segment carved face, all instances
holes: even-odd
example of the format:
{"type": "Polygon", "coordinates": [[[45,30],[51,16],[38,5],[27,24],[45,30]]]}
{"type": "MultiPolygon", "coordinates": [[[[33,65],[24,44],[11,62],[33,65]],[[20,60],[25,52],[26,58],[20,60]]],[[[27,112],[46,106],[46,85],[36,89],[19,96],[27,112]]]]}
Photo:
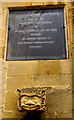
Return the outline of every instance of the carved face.
{"type": "Polygon", "coordinates": [[[26,110],[35,110],[40,108],[41,106],[42,101],[40,97],[33,95],[35,96],[29,96],[25,95],[27,96],[24,95],[21,99],[21,107],[26,110]]]}
{"type": "Polygon", "coordinates": [[[35,89],[30,88],[26,89],[18,90],[19,94],[19,98],[18,105],[19,110],[30,110],[28,111],[37,110],[44,110],[45,108],[45,95],[43,91],[42,93],[42,90],[37,89],[33,88],[35,89]]]}

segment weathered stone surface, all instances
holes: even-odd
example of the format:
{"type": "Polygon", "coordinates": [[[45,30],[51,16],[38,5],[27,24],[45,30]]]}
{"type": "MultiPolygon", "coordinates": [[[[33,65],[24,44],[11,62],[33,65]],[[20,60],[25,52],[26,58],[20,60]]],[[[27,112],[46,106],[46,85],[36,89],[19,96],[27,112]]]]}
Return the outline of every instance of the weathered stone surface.
{"type": "Polygon", "coordinates": [[[17,111],[19,112],[9,111],[4,111],[6,112],[2,112],[2,118],[23,118],[23,115],[24,113],[17,111]]]}
{"type": "MultiPolygon", "coordinates": [[[[46,115],[43,115],[47,118],[51,118],[51,116],[54,116],[56,119],[56,117],[60,117],[61,119],[61,115],[63,118],[65,116],[66,117],[68,118],[69,117],[71,117],[71,114],[69,114],[68,117],[67,116],[68,113],[70,112],[71,113],[72,107],[72,96],[71,92],[65,90],[61,91],[63,90],[58,90],[60,91],[55,91],[51,93],[49,92],[51,91],[47,91],[46,103],[46,107],[47,113],[45,112],[46,115]]],[[[13,112],[18,111],[17,105],[16,107],[18,97],[16,92],[8,92],[6,93],[5,106],[5,110],[9,112],[10,111],[15,111],[13,112]],[[11,104],[12,103],[14,104],[11,104]]],[[[19,115],[19,112],[18,113],[19,115]]]]}
{"type": "Polygon", "coordinates": [[[0,59],[4,57],[4,54],[5,46],[0,46],[0,59]]]}
{"type": "Polygon", "coordinates": [[[59,62],[61,61],[55,60],[57,61],[52,60],[54,61],[50,60],[51,61],[47,60],[49,61],[38,61],[38,75],[42,75],[46,74],[51,75],[55,75],[60,74],[60,67],[59,62]]]}
{"type": "MultiPolygon", "coordinates": [[[[74,77],[74,63],[72,65],[72,74],[74,77]]],[[[74,58],[73,61],[74,62],[74,58]]]]}
{"type": "Polygon", "coordinates": [[[72,59],[72,88],[74,92],[74,59],[72,59]]]}
{"type": "Polygon", "coordinates": [[[71,69],[72,71],[71,67],[72,69],[72,64],[71,66],[72,62],[73,61],[67,60],[54,60],[56,61],[52,60],[54,61],[51,60],[49,61],[39,61],[38,64],[38,75],[42,75],[46,74],[51,75],[66,74],[71,74],[72,73],[71,69]]]}
{"type": "Polygon", "coordinates": [[[66,119],[67,118],[72,118],[72,112],[70,111],[66,111],[62,112],[60,111],[56,111],[54,112],[50,112],[45,115],[42,116],[42,118],[49,119],[55,118],[53,119],[57,118],[55,119],[64,118],[66,119]]]}
{"type": "Polygon", "coordinates": [[[24,88],[32,87],[32,78],[33,80],[32,76],[26,75],[22,76],[14,77],[8,77],[7,81],[6,90],[9,91],[16,91],[19,87],[19,89],[24,88]],[[13,86],[14,86],[14,87],[13,88],[13,86]]]}
{"type": "Polygon", "coordinates": [[[2,15],[0,13],[0,20],[1,18],[0,23],[0,28],[2,28],[2,15]]]}
{"type": "MultiPolygon", "coordinates": [[[[2,114],[3,104],[2,105],[3,100],[2,93],[3,93],[2,88],[2,69],[0,69],[0,118],[2,118],[2,114]]],[[[0,66],[1,68],[1,64],[0,66]]]]}
{"type": "Polygon", "coordinates": [[[36,61],[30,61],[26,62],[28,61],[21,61],[23,62],[19,61],[13,62],[15,61],[11,62],[8,62],[8,68],[7,75],[10,76],[14,76],[27,75],[36,75],[38,67],[38,62],[36,61]],[[18,64],[19,64],[19,65],[18,66],[18,64]]]}
{"type": "Polygon", "coordinates": [[[70,91],[62,90],[57,90],[57,91],[50,93],[50,91],[46,92],[48,93],[47,96],[47,106],[48,112],[53,111],[51,112],[55,111],[59,111],[63,112],[66,111],[70,111],[71,113],[72,109],[72,93],[70,91]]]}
{"type": "Polygon", "coordinates": [[[65,74],[63,75],[68,74],[72,74],[72,61],[70,60],[66,60],[64,61],[60,61],[61,73],[61,74],[65,74]]]}
{"type": "Polygon", "coordinates": [[[0,45],[0,58],[2,58],[2,47],[0,45]]]}
{"type": "Polygon", "coordinates": [[[2,106],[2,84],[0,84],[1,85],[0,88],[0,109],[2,106]]]}
{"type": "Polygon", "coordinates": [[[68,75],[56,75],[58,76],[54,75],[56,76],[48,75],[43,75],[39,76],[33,77],[35,78],[31,81],[34,81],[32,83],[34,87],[45,87],[56,86],[54,87],[59,86],[62,88],[62,86],[64,86],[68,87],[68,85],[71,89],[72,83],[72,76],[68,75]]]}
{"type": "Polygon", "coordinates": [[[2,23],[1,27],[2,29],[6,29],[7,27],[8,22],[7,11],[6,12],[2,12],[2,22],[0,23],[2,23]]]}
{"type": "Polygon", "coordinates": [[[5,99],[4,104],[5,102],[4,108],[5,110],[14,111],[18,111],[17,104],[17,99],[18,101],[17,97],[18,99],[17,95],[18,97],[17,93],[13,92],[6,92],[5,99]]]}
{"type": "Polygon", "coordinates": [[[8,16],[7,18],[7,14],[8,12],[6,8],[4,9],[0,8],[0,19],[1,17],[0,24],[0,29],[4,29],[8,27],[6,26],[8,21],[7,20],[8,16]]]}
{"type": "Polygon", "coordinates": [[[2,119],[2,110],[0,110],[0,119],[2,119]]]}
{"type": "Polygon", "coordinates": [[[0,47],[2,44],[2,29],[0,27],[0,47]]]}
{"type": "Polygon", "coordinates": [[[72,77],[72,89],[74,92],[74,74],[72,77]]]}
{"type": "Polygon", "coordinates": [[[58,4],[58,0],[54,0],[56,1],[51,3],[49,0],[39,0],[41,1],[37,0],[32,0],[34,1],[30,0],[27,0],[27,2],[24,2],[24,0],[19,1],[21,0],[16,0],[16,2],[13,0],[13,2],[11,2],[11,0],[9,0],[9,2],[6,1],[8,0],[3,0],[4,4],[3,2],[3,8],[10,7],[15,7],[20,6],[18,7],[28,6],[32,6],[33,5],[34,6],[39,5],[43,5],[44,2],[44,5],[52,4],[53,5],[57,5],[58,4]]]}
{"type": "Polygon", "coordinates": [[[74,120],[74,109],[72,112],[72,117],[74,120]]]}
{"type": "MultiPolygon", "coordinates": [[[[44,117],[45,118],[42,117],[43,119],[46,118],[44,119],[53,118],[71,118],[72,117],[72,113],[70,111],[66,112],[62,113],[64,112],[57,112],[59,113],[54,112],[50,112],[48,117],[44,117]]],[[[24,114],[25,113],[20,112],[22,113],[18,112],[11,112],[7,111],[9,112],[3,112],[3,118],[23,118],[24,114]]]]}
{"type": "Polygon", "coordinates": [[[65,111],[63,112],[58,112],[56,113],[55,111],[56,116],[55,114],[56,118],[72,118],[72,112],[70,111],[65,111]]]}
{"type": "Polygon", "coordinates": [[[27,61],[23,62],[25,61],[21,62],[20,61],[18,62],[9,62],[8,65],[8,76],[23,75],[28,74],[37,75],[35,74],[40,75],[44,75],[45,74],[50,75],[54,75],[67,74],[71,74],[72,73],[71,69],[72,71],[71,66],[72,68],[71,63],[71,62],[69,59],[68,61],[66,60],[64,61],[45,61],[47,62],[43,61],[42,62],[40,61],[41,62],[35,61],[31,62],[33,61],[28,62],[30,61],[27,61]]]}
{"type": "MultiPolygon", "coordinates": [[[[0,88],[2,88],[2,69],[0,69],[0,88]]],[[[0,90],[0,92],[1,92],[1,91],[0,90]]]]}
{"type": "Polygon", "coordinates": [[[0,46],[6,46],[6,41],[4,40],[8,39],[6,37],[7,33],[6,35],[7,31],[6,29],[0,29],[0,46]]]}
{"type": "Polygon", "coordinates": [[[72,109],[74,113],[74,89],[72,92],[72,109]]]}
{"type": "Polygon", "coordinates": [[[2,65],[2,60],[0,60],[0,69],[1,71],[3,66],[2,65]]]}
{"type": "Polygon", "coordinates": [[[74,44],[72,44],[72,57],[74,60],[74,44]]]}

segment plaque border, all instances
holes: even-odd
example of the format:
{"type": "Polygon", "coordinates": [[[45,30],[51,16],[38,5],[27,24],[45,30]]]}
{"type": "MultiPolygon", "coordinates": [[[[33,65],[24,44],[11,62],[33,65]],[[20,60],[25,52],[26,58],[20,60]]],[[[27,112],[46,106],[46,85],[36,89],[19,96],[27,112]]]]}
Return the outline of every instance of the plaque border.
{"type": "MultiPolygon", "coordinates": [[[[64,2],[60,4],[54,4],[52,3],[51,5],[51,2],[47,3],[46,2],[42,3],[41,2],[37,4],[38,3],[33,4],[31,1],[27,6],[27,2],[25,6],[19,7],[20,6],[14,7],[7,7],[7,15],[8,13],[7,20],[7,28],[6,41],[5,55],[4,57],[5,61],[32,61],[30,60],[7,60],[7,49],[8,35],[8,29],[9,15],[9,11],[12,10],[25,10],[34,9],[38,9],[42,8],[43,10],[43,8],[47,9],[54,8],[62,8],[63,6],[64,10],[64,23],[65,27],[64,25],[65,29],[65,49],[66,53],[65,58],[61,59],[39,59],[42,60],[64,60],[69,59],[69,52],[68,48],[69,50],[68,43],[68,35],[67,22],[67,16],[66,18],[67,14],[66,10],[67,12],[66,3],[64,2]]],[[[37,59],[33,61],[38,61],[38,59],[37,59]]]]}

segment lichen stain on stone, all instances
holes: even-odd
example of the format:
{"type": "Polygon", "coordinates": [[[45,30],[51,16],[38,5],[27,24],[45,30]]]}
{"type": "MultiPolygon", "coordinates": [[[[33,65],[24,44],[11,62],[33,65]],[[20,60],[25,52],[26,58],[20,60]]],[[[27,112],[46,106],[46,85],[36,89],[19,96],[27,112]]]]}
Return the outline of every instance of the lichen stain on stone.
{"type": "Polygon", "coordinates": [[[38,64],[38,75],[48,74],[49,75],[55,75],[60,74],[60,70],[61,68],[59,62],[60,61],[56,61],[52,60],[54,61],[39,61],[38,64]]]}

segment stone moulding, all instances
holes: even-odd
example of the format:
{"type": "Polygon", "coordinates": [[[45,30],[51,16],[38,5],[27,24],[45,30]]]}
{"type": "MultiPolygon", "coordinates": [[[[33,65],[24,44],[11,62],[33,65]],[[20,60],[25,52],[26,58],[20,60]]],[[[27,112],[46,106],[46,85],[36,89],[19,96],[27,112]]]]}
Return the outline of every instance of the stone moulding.
{"type": "Polygon", "coordinates": [[[24,88],[20,89],[17,89],[19,95],[18,104],[17,105],[19,110],[22,111],[45,111],[46,105],[46,99],[45,90],[37,88],[24,88]]]}

